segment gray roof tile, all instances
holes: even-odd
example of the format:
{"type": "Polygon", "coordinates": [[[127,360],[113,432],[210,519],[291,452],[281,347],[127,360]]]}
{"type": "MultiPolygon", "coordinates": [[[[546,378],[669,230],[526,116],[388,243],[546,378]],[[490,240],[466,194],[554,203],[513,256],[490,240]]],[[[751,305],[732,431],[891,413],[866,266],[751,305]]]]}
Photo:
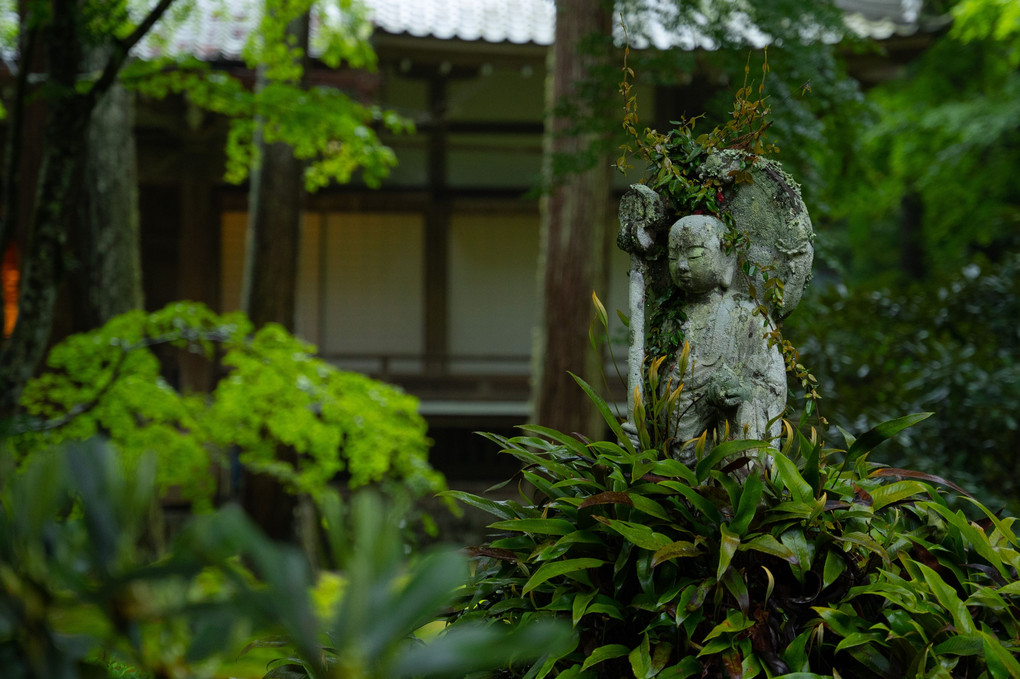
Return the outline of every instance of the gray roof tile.
{"type": "MultiPolygon", "coordinates": [[[[483,42],[549,45],[553,40],[556,15],[554,0],[363,0],[377,29],[389,34],[483,42]]],[[[176,54],[189,53],[206,60],[239,58],[246,38],[255,25],[261,8],[261,0],[194,0],[194,9],[184,23],[171,30],[158,26],[135,51],[137,56],[148,58],[169,52],[176,54]]],[[[918,29],[919,0],[835,0],[847,12],[847,27],[858,34],[879,39],[915,33],[918,29]]],[[[635,47],[654,46],[661,49],[676,47],[683,49],[714,48],[714,44],[694,29],[669,33],[653,18],[655,12],[669,6],[671,0],[644,0],[649,11],[628,16],[628,25],[643,26],[647,40],[634,40],[635,47]]],[[[769,39],[748,22],[735,22],[732,30],[750,44],[761,46],[769,39]]],[[[318,23],[326,18],[313,19],[313,52],[318,23]]]]}

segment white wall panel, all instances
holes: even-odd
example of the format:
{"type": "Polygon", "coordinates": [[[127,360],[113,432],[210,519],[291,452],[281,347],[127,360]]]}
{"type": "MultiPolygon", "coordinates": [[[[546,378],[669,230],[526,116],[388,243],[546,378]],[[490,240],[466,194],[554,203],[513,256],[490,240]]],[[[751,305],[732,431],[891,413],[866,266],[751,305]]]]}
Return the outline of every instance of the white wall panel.
{"type": "MultiPolygon", "coordinates": [[[[449,352],[457,357],[495,355],[526,357],[531,353],[533,329],[538,320],[537,267],[539,244],[539,224],[536,216],[454,215],[451,222],[449,252],[449,352]]],[[[484,372],[527,372],[527,360],[514,364],[489,364],[484,372]]],[[[451,368],[472,371],[472,364],[455,364],[451,368]]]]}

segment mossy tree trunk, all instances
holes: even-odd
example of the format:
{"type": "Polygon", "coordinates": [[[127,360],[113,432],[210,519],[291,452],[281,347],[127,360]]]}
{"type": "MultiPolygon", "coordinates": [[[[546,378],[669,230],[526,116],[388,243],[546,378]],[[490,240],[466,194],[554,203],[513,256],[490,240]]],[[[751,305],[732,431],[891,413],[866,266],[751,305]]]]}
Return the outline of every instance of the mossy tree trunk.
{"type": "MultiPolygon", "coordinates": [[[[110,54],[92,85],[81,89],[80,73],[87,31],[83,4],[74,0],[53,0],[49,3],[27,2],[21,8],[21,31],[23,35],[38,37],[45,61],[45,86],[42,90],[47,105],[44,125],[42,158],[34,207],[23,253],[18,302],[18,318],[12,334],[0,350],[0,421],[15,414],[22,390],[41,362],[49,340],[59,285],[64,280],[69,260],[68,239],[78,197],[89,123],[97,102],[113,86],[130,50],[151,28],[174,0],[160,0],[130,35],[120,38],[110,38],[110,54]]],[[[6,243],[13,232],[16,215],[6,211],[0,229],[0,243],[6,243]]],[[[8,155],[5,177],[14,176],[15,153],[8,155]]],[[[13,110],[21,110],[25,103],[23,99],[12,104],[13,110]]],[[[26,89],[20,88],[16,96],[25,97],[26,89]]],[[[4,190],[5,198],[9,198],[14,191],[4,190]]]]}
{"type": "Polygon", "coordinates": [[[611,167],[608,160],[597,156],[593,165],[582,171],[574,168],[562,174],[553,170],[557,158],[580,159],[589,156],[600,135],[597,124],[582,133],[575,128],[578,118],[554,114],[555,107],[567,99],[578,107],[581,120],[597,121],[601,112],[594,107],[607,99],[578,91],[580,83],[594,83],[593,71],[605,64],[609,52],[586,46],[594,36],[609,36],[612,18],[604,3],[588,0],[557,0],[557,18],[554,44],[550,49],[549,82],[547,86],[547,117],[544,150],[548,193],[542,198],[541,273],[542,318],[535,354],[536,380],[533,394],[535,422],[564,431],[599,436],[601,425],[598,413],[567,371],[593,382],[599,374],[598,357],[589,344],[588,329],[593,318],[592,291],[604,294],[606,277],[607,223],[611,167]]]}

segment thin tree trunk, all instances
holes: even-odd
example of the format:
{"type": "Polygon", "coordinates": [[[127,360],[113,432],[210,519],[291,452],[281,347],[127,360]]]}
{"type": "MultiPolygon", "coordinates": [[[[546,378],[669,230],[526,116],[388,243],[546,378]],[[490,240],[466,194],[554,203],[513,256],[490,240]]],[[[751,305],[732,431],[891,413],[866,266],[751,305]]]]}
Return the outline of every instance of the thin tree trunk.
{"type": "MultiPolygon", "coordinates": [[[[593,318],[592,291],[604,294],[606,277],[607,219],[611,168],[607,159],[600,159],[592,168],[563,177],[550,177],[551,160],[557,154],[581,155],[597,140],[594,133],[565,135],[572,121],[548,114],[544,148],[547,181],[553,184],[542,201],[541,270],[542,318],[536,355],[536,385],[534,395],[534,418],[538,423],[565,431],[595,436],[602,430],[598,413],[567,371],[574,372],[594,384],[599,373],[598,357],[589,344],[588,329],[593,318]]],[[[551,49],[547,101],[548,110],[569,96],[581,108],[582,114],[598,115],[597,101],[579,99],[576,85],[591,78],[591,70],[606,61],[607,53],[580,49],[582,42],[594,34],[606,36],[611,28],[610,16],[601,3],[590,0],[558,0],[555,42],[551,49]]]]}
{"type": "Polygon", "coordinates": [[[100,326],[118,314],[143,307],[136,154],[133,132],[133,103],[130,94],[118,82],[97,103],[88,131],[88,147],[83,178],[85,193],[80,202],[74,247],[77,254],[77,268],[72,277],[73,332],[84,332],[100,326]]]}
{"type": "MultiPolygon", "coordinates": [[[[304,199],[303,162],[296,159],[290,146],[283,143],[264,143],[260,124],[256,134],[261,160],[251,173],[249,200],[249,215],[241,308],[248,314],[256,328],[270,322],[280,323],[290,331],[294,331],[298,252],[302,210],[304,199]]],[[[287,31],[308,54],[309,17],[307,13],[290,24],[287,31]]],[[[260,69],[258,87],[265,84],[264,75],[260,69]]]]}
{"type": "MultiPolygon", "coordinates": [[[[303,163],[295,158],[292,147],[283,143],[264,143],[260,122],[256,140],[261,160],[252,170],[249,197],[249,211],[242,296],[242,307],[257,328],[269,323],[279,323],[293,333],[295,322],[297,268],[302,210],[304,200],[303,163]]],[[[265,533],[274,539],[292,541],[296,538],[295,511],[299,502],[274,477],[245,471],[241,483],[241,504],[265,533]]],[[[309,18],[307,13],[287,27],[307,55],[309,18]]],[[[297,465],[297,452],[285,446],[278,446],[277,460],[297,465]]],[[[258,88],[266,82],[260,69],[258,88]]]]}
{"type": "Polygon", "coordinates": [[[911,190],[903,196],[901,202],[900,227],[900,261],[901,267],[911,280],[920,281],[926,276],[924,236],[924,206],[922,198],[916,190],[911,190]]]}

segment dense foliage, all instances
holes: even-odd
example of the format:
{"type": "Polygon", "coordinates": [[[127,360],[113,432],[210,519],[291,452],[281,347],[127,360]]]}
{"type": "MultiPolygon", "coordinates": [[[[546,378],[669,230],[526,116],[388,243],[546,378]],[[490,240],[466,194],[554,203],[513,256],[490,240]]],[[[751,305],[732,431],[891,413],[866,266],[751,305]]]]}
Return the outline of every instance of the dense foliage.
{"type": "Polygon", "coordinates": [[[530,657],[557,643],[563,635],[551,627],[530,627],[519,630],[467,628],[423,643],[412,635],[441,611],[467,575],[465,559],[452,550],[409,559],[400,540],[395,516],[372,494],[357,495],[347,518],[335,493],[320,503],[323,541],[320,558],[331,567],[315,573],[299,549],[267,540],[236,506],[193,518],[165,554],[154,549],[148,539],[146,517],[156,509],[156,458],[147,455],[129,472],[117,452],[94,439],[36,456],[17,474],[9,453],[0,457],[0,660],[8,679],[83,679],[129,676],[159,679],[249,675],[265,669],[265,645],[277,656],[286,647],[288,656],[271,660],[268,677],[348,677],[377,678],[450,676],[495,666],[513,657],[530,657]],[[238,667],[248,653],[261,658],[252,665],[238,667]]]}
{"type": "Polygon", "coordinates": [[[1020,332],[1015,321],[1020,312],[1020,256],[1011,254],[998,264],[969,265],[942,284],[918,285],[905,294],[881,290],[850,291],[834,287],[810,299],[799,313],[788,319],[789,330],[822,381],[820,409],[831,422],[858,429],[908,411],[933,410],[936,416],[903,434],[887,453],[900,465],[949,476],[972,489],[983,488],[981,495],[989,506],[1000,507],[1007,502],[1014,513],[1018,508],[1017,466],[1012,451],[1017,450],[1020,406],[1020,332]]]}
{"type": "Polygon", "coordinates": [[[28,383],[21,402],[27,416],[15,422],[10,444],[21,458],[44,452],[61,442],[106,435],[131,467],[149,451],[158,455],[158,481],[161,491],[178,485],[184,497],[207,509],[215,491],[215,469],[229,468],[233,452],[245,468],[277,477],[290,491],[319,496],[337,474],[343,474],[351,488],[377,482],[390,482],[417,497],[444,488],[443,476],[429,466],[425,421],[417,412],[417,399],[395,388],[358,374],[339,371],[313,355],[314,348],[291,336],[279,326],[269,325],[254,333],[244,314],[216,315],[198,303],[177,303],[151,314],[130,311],[97,330],[67,338],[49,353],[46,372],[28,383]],[[225,372],[211,394],[178,392],[163,379],[156,351],[162,346],[195,352],[221,364],[225,372]],[[280,446],[293,452],[293,463],[278,455],[280,446]]]}
{"type": "Polygon", "coordinates": [[[891,80],[868,93],[875,113],[856,147],[831,158],[826,170],[836,179],[828,206],[845,227],[844,248],[832,259],[851,283],[894,284],[912,276],[945,276],[960,269],[979,251],[994,258],[1005,250],[1016,250],[1020,200],[1012,169],[1019,162],[1017,117],[1020,110],[1020,55],[1016,4],[1007,0],[961,0],[951,9],[952,27],[906,68],[905,77],[891,80]],[[919,224],[911,227],[904,214],[904,200],[915,201],[919,224]]]}
{"type": "Polygon", "coordinates": [[[474,550],[479,565],[457,619],[522,622],[549,617],[569,618],[576,634],[570,647],[507,675],[529,677],[823,677],[1011,677],[1020,672],[1017,611],[1019,550],[1013,518],[1000,519],[971,498],[983,521],[974,523],[947,506],[943,491],[956,485],[936,476],[887,467],[873,460],[872,448],[925,415],[890,421],[846,442],[845,449],[826,448],[813,430],[808,437],[787,423],[778,441],[725,441],[704,455],[705,438],[698,441],[698,462],[693,470],[653,446],[632,444],[607,406],[585,384],[619,441],[591,441],[536,426],[526,426],[524,437],[489,437],[525,465],[520,477],[535,489],[523,502],[495,501],[457,491],[450,494],[497,517],[495,539],[474,550]]]}

